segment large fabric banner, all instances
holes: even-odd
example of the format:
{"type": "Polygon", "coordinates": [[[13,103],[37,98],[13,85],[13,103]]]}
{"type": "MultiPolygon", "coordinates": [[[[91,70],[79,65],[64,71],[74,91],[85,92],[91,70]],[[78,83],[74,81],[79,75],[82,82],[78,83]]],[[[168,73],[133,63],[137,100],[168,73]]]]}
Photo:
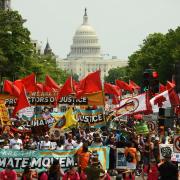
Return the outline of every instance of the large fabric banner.
{"type": "MultiPolygon", "coordinates": [[[[75,165],[76,167],[77,163],[75,161],[74,156],[76,153],[78,149],[70,150],[52,150],[54,151],[46,150],[38,150],[34,151],[28,150],[22,150],[4,149],[0,149],[0,170],[1,170],[6,167],[7,163],[8,164],[12,165],[13,169],[14,169],[19,172],[22,172],[23,170],[27,165],[31,165],[32,169],[38,169],[36,170],[41,171],[43,170],[51,164],[53,163],[54,159],[58,159],[61,166],[61,168],[66,169],[70,166],[75,165]]],[[[109,163],[109,147],[97,147],[93,146],[95,147],[89,147],[90,152],[96,151],[98,154],[99,161],[100,161],[104,169],[108,169],[109,163]]]]}
{"type": "Polygon", "coordinates": [[[121,100],[118,108],[116,108],[117,112],[118,115],[133,114],[138,113],[145,112],[149,110],[149,106],[147,97],[145,93],[144,93],[133,97],[131,97],[124,99],[121,100]]]}
{"type": "Polygon", "coordinates": [[[86,127],[86,125],[91,126],[97,127],[101,126],[105,124],[105,122],[103,114],[103,108],[97,108],[99,109],[91,110],[87,110],[77,109],[76,112],[78,122],[82,124],[83,126],[83,123],[86,127]]]}
{"type": "Polygon", "coordinates": [[[11,125],[11,122],[10,122],[7,109],[4,103],[0,103],[0,116],[1,124],[4,125],[11,125]]]}

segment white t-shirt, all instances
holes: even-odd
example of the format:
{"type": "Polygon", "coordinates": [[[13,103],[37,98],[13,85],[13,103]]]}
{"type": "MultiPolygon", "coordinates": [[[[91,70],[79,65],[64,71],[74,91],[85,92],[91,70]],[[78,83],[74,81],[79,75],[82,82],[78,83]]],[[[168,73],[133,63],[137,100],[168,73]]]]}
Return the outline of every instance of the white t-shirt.
{"type": "Polygon", "coordinates": [[[67,140],[66,139],[64,146],[64,147],[66,150],[70,150],[77,147],[77,143],[73,140],[70,142],[67,140]]]}
{"type": "Polygon", "coordinates": [[[22,140],[20,139],[15,140],[17,139],[11,139],[10,141],[10,145],[11,149],[19,149],[20,150],[22,146],[22,140]]]}
{"type": "Polygon", "coordinates": [[[52,145],[51,141],[45,142],[47,141],[42,141],[40,144],[40,149],[47,150],[51,148],[52,148],[52,145]]]}

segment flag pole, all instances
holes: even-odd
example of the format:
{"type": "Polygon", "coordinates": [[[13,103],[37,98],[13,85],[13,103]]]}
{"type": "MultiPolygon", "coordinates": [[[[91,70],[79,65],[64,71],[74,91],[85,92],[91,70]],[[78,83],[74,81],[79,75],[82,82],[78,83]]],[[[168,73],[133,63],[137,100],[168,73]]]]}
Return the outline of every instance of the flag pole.
{"type": "Polygon", "coordinates": [[[103,100],[104,112],[104,119],[107,126],[107,121],[105,113],[105,100],[104,87],[104,83],[102,81],[101,74],[101,70],[99,68],[100,73],[100,77],[101,81],[102,91],[101,90],[103,100]]]}

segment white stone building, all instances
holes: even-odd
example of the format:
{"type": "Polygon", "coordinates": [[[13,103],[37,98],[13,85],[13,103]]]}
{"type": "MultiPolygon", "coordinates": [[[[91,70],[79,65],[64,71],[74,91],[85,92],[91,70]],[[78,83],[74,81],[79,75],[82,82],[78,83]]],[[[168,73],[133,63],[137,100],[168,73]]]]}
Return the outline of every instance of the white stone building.
{"type": "Polygon", "coordinates": [[[71,45],[71,49],[69,54],[68,54],[67,58],[63,59],[57,59],[57,63],[59,67],[73,74],[77,74],[79,77],[79,79],[85,77],[88,73],[93,72],[100,69],[101,71],[101,76],[103,80],[105,78],[104,77],[108,75],[108,71],[113,68],[122,67],[127,66],[127,60],[121,60],[114,57],[111,59],[104,59],[101,55],[101,49],[96,32],[93,28],[93,27],[88,24],[88,18],[87,13],[85,8],[85,12],[83,18],[83,24],[77,29],[73,38],[73,44],[71,45]]]}

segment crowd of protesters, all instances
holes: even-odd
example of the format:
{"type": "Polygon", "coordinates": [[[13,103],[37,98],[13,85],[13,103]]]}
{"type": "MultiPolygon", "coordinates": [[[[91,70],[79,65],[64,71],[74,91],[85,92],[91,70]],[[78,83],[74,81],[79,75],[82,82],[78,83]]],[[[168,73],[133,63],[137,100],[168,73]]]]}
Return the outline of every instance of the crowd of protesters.
{"type": "MultiPolygon", "coordinates": [[[[69,169],[64,172],[58,161],[54,161],[53,164],[48,167],[46,171],[39,173],[33,171],[30,166],[27,166],[21,176],[23,180],[30,180],[35,177],[42,180],[54,180],[58,179],[67,180],[99,180],[97,179],[110,180],[113,176],[117,179],[133,180],[138,176],[143,179],[154,180],[160,179],[165,180],[178,180],[178,169],[177,162],[171,162],[171,154],[166,154],[163,160],[160,159],[160,152],[159,144],[173,144],[173,136],[176,131],[176,129],[171,130],[169,127],[164,133],[160,132],[145,135],[137,134],[133,128],[135,120],[119,125],[117,125],[116,129],[112,129],[107,126],[98,129],[89,127],[85,128],[78,127],[73,129],[69,132],[63,134],[57,139],[52,135],[46,132],[44,136],[40,136],[31,134],[26,134],[12,133],[10,127],[7,126],[5,131],[1,131],[0,142],[0,149],[37,150],[70,150],[78,148],[78,152],[74,155],[78,165],[77,167],[69,167],[69,169]],[[109,169],[104,170],[98,158],[98,152],[90,152],[88,148],[90,146],[106,146],[110,147],[109,160],[109,169]],[[124,148],[127,162],[127,170],[116,169],[116,164],[117,156],[116,152],[117,148],[124,148]]],[[[5,169],[0,172],[0,180],[14,180],[18,177],[11,165],[7,165],[5,169]]]]}

